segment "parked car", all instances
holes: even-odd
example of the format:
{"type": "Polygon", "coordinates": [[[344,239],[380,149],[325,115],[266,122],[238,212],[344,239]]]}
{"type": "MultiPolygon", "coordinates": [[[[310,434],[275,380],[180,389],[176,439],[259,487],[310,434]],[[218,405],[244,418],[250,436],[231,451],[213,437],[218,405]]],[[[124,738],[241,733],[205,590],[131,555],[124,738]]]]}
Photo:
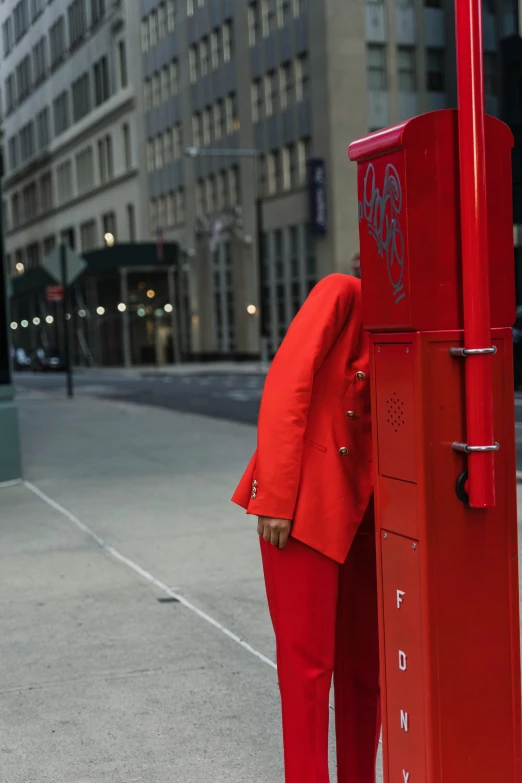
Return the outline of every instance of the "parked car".
{"type": "Polygon", "coordinates": [[[51,348],[38,348],[33,357],[33,369],[38,372],[51,371],[61,371],[65,370],[65,363],[59,352],[51,348]]]}
{"type": "Polygon", "coordinates": [[[513,335],[514,374],[514,379],[515,389],[519,388],[522,384],[522,306],[518,306],[516,312],[516,322],[512,329],[513,335]]]}
{"type": "Polygon", "coordinates": [[[13,362],[13,369],[16,371],[25,371],[30,369],[32,365],[32,359],[26,351],[22,348],[11,348],[11,354],[13,362]]]}

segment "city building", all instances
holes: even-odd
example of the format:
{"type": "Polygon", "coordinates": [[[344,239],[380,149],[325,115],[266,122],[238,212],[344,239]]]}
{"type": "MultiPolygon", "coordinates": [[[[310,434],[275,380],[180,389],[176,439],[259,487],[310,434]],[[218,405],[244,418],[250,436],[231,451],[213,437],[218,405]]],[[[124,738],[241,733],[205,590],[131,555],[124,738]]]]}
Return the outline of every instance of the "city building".
{"type": "MultiPolygon", "coordinates": [[[[255,355],[263,348],[273,354],[304,297],[319,278],[333,271],[349,272],[357,263],[358,244],[356,168],[347,161],[347,146],[352,139],[422,112],[456,106],[454,3],[447,0],[252,0],[141,0],[145,125],[145,166],[148,173],[150,232],[161,231],[191,250],[187,287],[190,292],[192,349],[198,355],[255,355]],[[223,150],[244,151],[226,155],[223,150]]],[[[516,0],[484,1],[485,96],[488,112],[499,113],[499,41],[518,32],[516,0]]]]}
{"type": "MultiPolygon", "coordinates": [[[[60,243],[67,244],[91,263],[73,293],[77,361],[130,364],[133,358],[122,351],[130,319],[116,308],[129,288],[126,267],[152,271],[157,260],[156,243],[149,243],[148,204],[145,175],[140,164],[143,144],[141,57],[136,55],[140,48],[140,16],[136,4],[128,0],[0,0],[1,98],[5,161],[3,185],[3,223],[8,266],[11,276],[14,341],[29,350],[64,343],[59,316],[61,305],[46,300],[46,283],[54,282],[41,267],[42,261],[60,243]]],[[[149,356],[140,337],[134,354],[149,356]]],[[[144,280],[142,289],[153,290],[150,281],[144,280]]]]}

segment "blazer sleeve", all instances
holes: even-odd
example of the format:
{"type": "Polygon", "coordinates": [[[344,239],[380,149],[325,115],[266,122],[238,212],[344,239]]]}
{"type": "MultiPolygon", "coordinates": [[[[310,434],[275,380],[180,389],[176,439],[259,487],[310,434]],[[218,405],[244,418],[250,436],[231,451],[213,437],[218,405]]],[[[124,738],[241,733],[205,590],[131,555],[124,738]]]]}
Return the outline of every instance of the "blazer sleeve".
{"type": "Polygon", "coordinates": [[[299,487],[304,438],[314,378],[340,333],[349,316],[353,294],[353,288],[347,275],[335,274],[327,277],[317,284],[292,322],[269,370],[262,397],[258,422],[258,437],[256,467],[254,475],[255,486],[246,513],[284,519],[293,519],[299,487]]]}

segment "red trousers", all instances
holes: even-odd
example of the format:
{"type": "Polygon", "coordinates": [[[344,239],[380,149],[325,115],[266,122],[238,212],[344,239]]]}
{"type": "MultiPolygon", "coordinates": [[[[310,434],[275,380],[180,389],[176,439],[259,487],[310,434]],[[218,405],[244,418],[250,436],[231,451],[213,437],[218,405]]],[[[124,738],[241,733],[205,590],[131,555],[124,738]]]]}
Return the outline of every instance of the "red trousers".
{"type": "Polygon", "coordinates": [[[380,730],[379,663],[375,543],[373,510],[369,509],[343,566],[292,538],[283,551],[260,539],[268,603],[276,637],[278,675],[282,707],[285,783],[329,783],[328,756],[329,696],[333,674],[335,693],[335,718],[338,772],[337,783],[375,783],[375,769],[380,730]]]}

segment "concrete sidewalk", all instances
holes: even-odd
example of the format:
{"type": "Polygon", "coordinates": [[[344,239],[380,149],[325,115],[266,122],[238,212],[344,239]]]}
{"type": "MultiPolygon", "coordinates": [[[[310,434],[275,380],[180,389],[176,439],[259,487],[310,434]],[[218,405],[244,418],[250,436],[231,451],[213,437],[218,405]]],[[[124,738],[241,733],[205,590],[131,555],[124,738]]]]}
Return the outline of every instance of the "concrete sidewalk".
{"type": "Polygon", "coordinates": [[[174,365],[150,366],[142,366],[129,368],[115,367],[101,367],[89,368],[81,367],[75,368],[75,372],[84,375],[91,373],[113,375],[118,375],[124,377],[132,377],[155,376],[161,377],[170,376],[221,375],[266,375],[270,365],[264,362],[229,362],[183,363],[174,365]]]}
{"type": "Polygon", "coordinates": [[[254,446],[255,433],[252,427],[161,410],[80,397],[71,402],[29,391],[19,398],[26,483],[0,489],[0,692],[0,783],[275,783],[283,779],[277,682],[273,667],[274,645],[264,594],[256,533],[252,521],[230,505],[229,496],[254,446]]]}

